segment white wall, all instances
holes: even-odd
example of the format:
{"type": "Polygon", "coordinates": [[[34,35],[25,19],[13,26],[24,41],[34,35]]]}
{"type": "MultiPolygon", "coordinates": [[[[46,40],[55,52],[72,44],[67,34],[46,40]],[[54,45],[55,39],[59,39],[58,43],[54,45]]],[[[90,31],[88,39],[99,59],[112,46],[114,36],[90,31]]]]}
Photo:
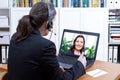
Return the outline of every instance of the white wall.
{"type": "MultiPolygon", "coordinates": [[[[53,32],[57,33],[55,34],[57,35],[52,34],[52,36],[50,40],[54,42],[55,43],[57,48],[57,52],[59,51],[60,43],[62,35],[63,29],[81,30],[85,31],[96,32],[100,33],[100,37],[99,44],[98,48],[97,57],[98,60],[102,60],[107,61],[108,45],[108,9],[106,8],[56,8],[57,13],[56,17],[54,21],[53,32]]],[[[16,31],[16,27],[18,23],[19,19],[24,15],[29,13],[30,8],[14,8],[12,9],[11,10],[11,34],[12,34],[16,31]]],[[[49,40],[50,34],[45,38],[48,38],[49,40]]]]}
{"type": "Polygon", "coordinates": [[[15,31],[16,33],[16,29],[19,21],[24,15],[28,15],[29,13],[30,8],[11,8],[11,18],[10,22],[11,20],[11,25],[10,29],[11,37],[15,31]]]}
{"type": "Polygon", "coordinates": [[[61,8],[60,11],[60,17],[59,15],[60,21],[60,26],[59,24],[60,29],[60,33],[59,37],[60,35],[59,40],[59,44],[60,46],[61,36],[62,38],[63,29],[67,29],[76,30],[80,30],[81,24],[81,19],[80,10],[82,9],[78,8],[61,8]]]}
{"type": "MultiPolygon", "coordinates": [[[[60,37],[59,41],[61,38],[63,29],[67,29],[80,30],[84,31],[95,32],[100,33],[99,46],[98,45],[97,58],[98,60],[102,60],[107,61],[108,47],[108,9],[104,8],[64,8],[60,9],[60,37]]],[[[59,42],[60,44],[60,41],[59,42]]]]}
{"type": "MultiPolygon", "coordinates": [[[[30,8],[11,8],[11,25],[10,32],[12,37],[13,33],[17,32],[16,31],[17,26],[19,21],[24,15],[28,15],[30,10],[30,8]]],[[[58,35],[58,29],[59,31],[58,26],[58,20],[59,22],[58,16],[59,12],[58,14],[58,9],[56,8],[57,15],[56,16],[54,20],[53,31],[54,32],[52,35],[50,40],[54,42],[56,45],[58,51],[58,46],[57,39],[58,41],[58,36],[55,36],[57,35],[58,35]],[[55,33],[57,34],[55,35],[53,34],[55,33]]],[[[49,35],[45,37],[45,38],[49,39],[51,34],[50,32],[49,35]]]]}
{"type": "Polygon", "coordinates": [[[108,9],[106,8],[89,8],[91,9],[85,8],[86,9],[82,9],[81,17],[82,15],[81,19],[82,18],[81,24],[82,22],[82,27],[81,29],[85,31],[95,32],[100,33],[99,46],[98,44],[97,59],[99,60],[103,60],[107,61],[108,49],[108,9]]]}

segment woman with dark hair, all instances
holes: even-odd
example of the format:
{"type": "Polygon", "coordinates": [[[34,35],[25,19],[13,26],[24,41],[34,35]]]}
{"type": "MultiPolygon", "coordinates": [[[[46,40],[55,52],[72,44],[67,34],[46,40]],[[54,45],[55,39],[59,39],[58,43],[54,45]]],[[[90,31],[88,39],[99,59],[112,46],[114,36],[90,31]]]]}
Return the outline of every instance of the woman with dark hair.
{"type": "Polygon", "coordinates": [[[80,55],[84,52],[85,44],[85,39],[83,35],[79,35],[74,39],[73,44],[70,49],[71,52],[68,53],[76,55],[80,55]]]}
{"type": "Polygon", "coordinates": [[[53,4],[50,3],[38,2],[31,8],[29,15],[26,15],[21,18],[18,24],[16,33],[12,36],[10,43],[8,59],[8,80],[76,80],[76,79],[84,74],[85,74],[85,69],[86,61],[83,57],[83,55],[81,55],[74,65],[73,67],[68,70],[65,71],[59,66],[56,55],[56,49],[55,44],[51,41],[43,37],[44,36],[48,35],[48,34],[52,27],[52,21],[54,18],[56,14],[55,8],[54,8],[53,4]]]}

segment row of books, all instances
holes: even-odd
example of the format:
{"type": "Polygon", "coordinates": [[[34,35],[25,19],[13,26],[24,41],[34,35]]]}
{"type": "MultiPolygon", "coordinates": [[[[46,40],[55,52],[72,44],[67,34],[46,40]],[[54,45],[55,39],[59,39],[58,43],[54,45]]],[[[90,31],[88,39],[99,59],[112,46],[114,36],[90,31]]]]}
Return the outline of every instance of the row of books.
{"type": "Polygon", "coordinates": [[[111,24],[118,25],[119,24],[120,26],[120,9],[110,9],[109,12],[109,22],[110,26],[111,24]]]}
{"type": "Polygon", "coordinates": [[[118,63],[119,58],[118,55],[118,46],[109,46],[108,49],[109,49],[108,52],[108,61],[114,63],[118,63]]]}
{"type": "Polygon", "coordinates": [[[53,3],[55,7],[58,7],[58,4],[62,4],[59,6],[62,7],[106,7],[106,3],[107,4],[106,0],[61,0],[60,3],[58,3],[58,0],[13,0],[12,6],[15,7],[32,7],[35,3],[43,1],[41,2],[49,2],[53,3]]]}
{"type": "Polygon", "coordinates": [[[35,3],[40,2],[47,2],[45,3],[49,2],[53,3],[55,7],[58,7],[58,0],[13,0],[12,7],[32,7],[35,3]]]}
{"type": "Polygon", "coordinates": [[[120,43],[120,9],[110,9],[109,12],[109,30],[110,38],[109,39],[110,43],[120,43]]]}
{"type": "Polygon", "coordinates": [[[62,2],[61,6],[64,7],[94,7],[92,8],[97,7],[106,7],[107,1],[105,0],[62,0],[61,4],[62,2]]]}

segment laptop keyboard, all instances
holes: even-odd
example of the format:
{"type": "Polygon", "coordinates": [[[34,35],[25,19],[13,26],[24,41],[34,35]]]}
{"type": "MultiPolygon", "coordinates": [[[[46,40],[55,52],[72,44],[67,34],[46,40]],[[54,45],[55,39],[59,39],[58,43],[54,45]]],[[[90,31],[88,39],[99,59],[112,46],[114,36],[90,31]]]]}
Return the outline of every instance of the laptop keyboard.
{"type": "Polygon", "coordinates": [[[61,62],[69,64],[74,64],[77,60],[77,58],[75,57],[63,55],[58,57],[58,61],[61,62]]]}
{"type": "Polygon", "coordinates": [[[59,65],[60,65],[66,69],[68,69],[72,67],[73,65],[60,62],[59,61],[59,65]]]}

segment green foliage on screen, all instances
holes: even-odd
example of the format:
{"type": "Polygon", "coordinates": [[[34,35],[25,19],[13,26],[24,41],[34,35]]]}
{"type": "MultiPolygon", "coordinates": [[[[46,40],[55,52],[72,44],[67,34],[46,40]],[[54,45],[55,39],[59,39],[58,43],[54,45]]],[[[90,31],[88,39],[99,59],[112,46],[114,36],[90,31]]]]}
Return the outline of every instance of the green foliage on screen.
{"type": "Polygon", "coordinates": [[[92,47],[86,47],[85,50],[87,53],[86,52],[86,57],[91,58],[93,58],[94,57],[95,49],[94,45],[90,46],[92,47]]]}
{"type": "Polygon", "coordinates": [[[69,50],[72,45],[72,40],[68,41],[67,42],[66,37],[64,37],[62,42],[61,49],[60,51],[63,52],[65,52],[69,50]]]}
{"type": "MultiPolygon", "coordinates": [[[[69,50],[72,45],[73,41],[72,40],[68,41],[67,42],[66,37],[64,37],[62,43],[60,51],[64,53],[65,52],[69,50]]],[[[94,45],[90,46],[92,47],[85,47],[86,55],[86,57],[91,58],[93,58],[94,57],[95,49],[94,45]]]]}

